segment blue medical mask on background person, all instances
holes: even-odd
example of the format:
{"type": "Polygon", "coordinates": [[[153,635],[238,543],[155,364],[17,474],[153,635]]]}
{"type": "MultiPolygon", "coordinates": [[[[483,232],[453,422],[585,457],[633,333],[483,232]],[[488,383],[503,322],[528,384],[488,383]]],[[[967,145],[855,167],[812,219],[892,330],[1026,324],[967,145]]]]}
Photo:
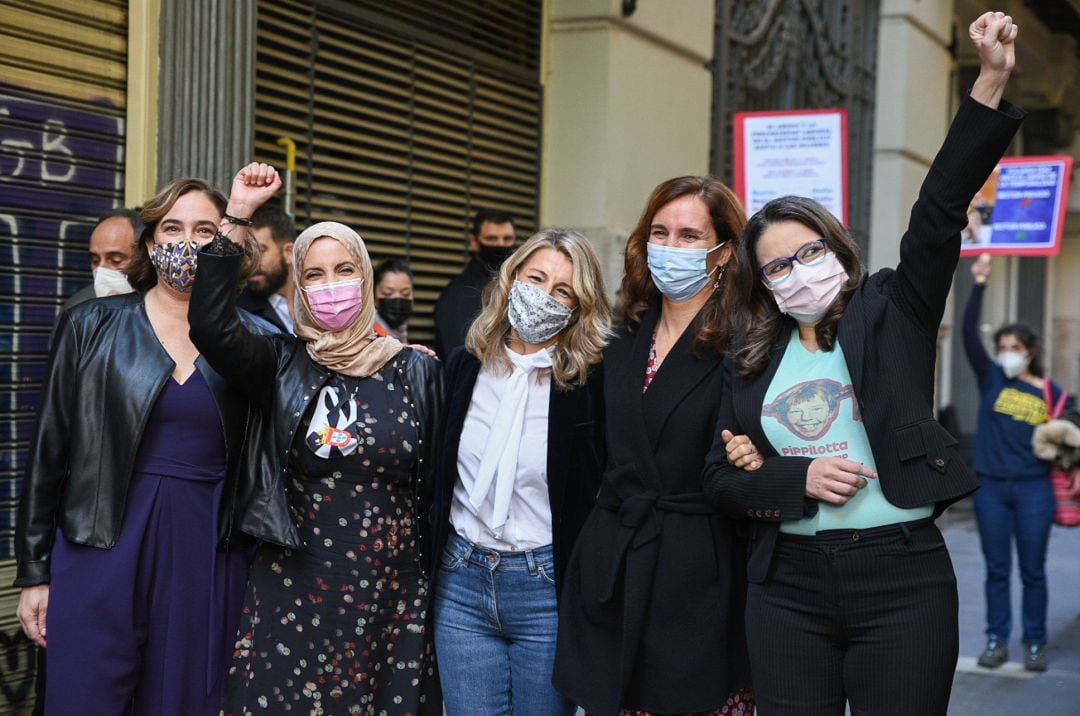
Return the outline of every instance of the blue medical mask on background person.
{"type": "Polygon", "coordinates": [[[647,262],[654,283],[664,296],[675,302],[684,302],[698,294],[710,280],[711,272],[707,270],[707,255],[722,246],[727,242],[722,242],[711,248],[679,248],[650,243],[647,244],[647,262]]]}

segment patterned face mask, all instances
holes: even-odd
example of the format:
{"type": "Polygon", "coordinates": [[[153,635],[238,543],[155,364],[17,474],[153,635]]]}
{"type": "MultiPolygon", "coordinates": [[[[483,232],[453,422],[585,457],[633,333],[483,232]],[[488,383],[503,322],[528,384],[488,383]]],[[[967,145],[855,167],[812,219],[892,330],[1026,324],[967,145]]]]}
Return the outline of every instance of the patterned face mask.
{"type": "Polygon", "coordinates": [[[182,241],[162,245],[157,243],[151,248],[150,259],[162,281],[179,292],[186,293],[191,292],[195,278],[199,245],[193,241],[182,241]]]}
{"type": "Polygon", "coordinates": [[[567,326],[573,311],[542,290],[534,286],[516,280],[509,294],[508,319],[510,324],[525,343],[536,345],[547,342],[567,326]]]}

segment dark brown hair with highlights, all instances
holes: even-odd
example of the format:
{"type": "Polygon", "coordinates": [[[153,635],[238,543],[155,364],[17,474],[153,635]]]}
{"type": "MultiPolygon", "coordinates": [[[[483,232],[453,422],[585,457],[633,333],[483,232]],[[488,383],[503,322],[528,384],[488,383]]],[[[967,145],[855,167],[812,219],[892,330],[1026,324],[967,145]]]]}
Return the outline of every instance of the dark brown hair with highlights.
{"type": "MultiPolygon", "coordinates": [[[[650,196],[638,223],[627,240],[624,260],[625,272],[621,287],[622,308],[620,319],[632,333],[639,327],[642,315],[649,304],[659,294],[647,265],[647,246],[653,219],[663,206],[685,196],[696,196],[702,199],[708,209],[718,243],[726,242],[736,249],[746,218],[741,203],[734,193],[718,179],[710,176],[684,176],[667,180],[656,187],[650,196]]],[[[730,278],[738,265],[741,252],[733,251],[729,260],[721,269],[728,278],[720,281],[720,290],[715,290],[701,310],[694,339],[694,349],[710,348],[718,352],[725,351],[732,332],[731,310],[733,295],[730,278]]]]}
{"type": "MultiPolygon", "coordinates": [[[[199,191],[206,195],[216,208],[220,216],[224,213],[227,206],[227,198],[221,191],[203,179],[189,177],[174,180],[163,188],[153,197],[144,203],[140,215],[143,228],[136,242],[133,256],[126,273],[130,284],[139,292],[145,292],[157,284],[157,272],[150,259],[147,243],[152,241],[159,222],[166,217],[181,196],[194,191],[199,191]]],[[[248,238],[244,241],[245,257],[240,278],[241,288],[258,265],[259,257],[258,247],[248,232],[248,238]]]]}
{"type": "Polygon", "coordinates": [[[858,248],[843,225],[823,206],[813,199],[795,196],[785,196],[770,201],[750,218],[743,232],[738,248],[740,260],[732,284],[739,297],[749,307],[743,318],[743,340],[735,355],[744,376],[756,374],[767,366],[774,346],[782,334],[786,336],[795,325],[794,320],[779,310],[772,294],[760,278],[756,248],[763,234],[772,225],[793,220],[824,238],[828,250],[834,253],[848,276],[837,298],[816,326],[817,343],[823,350],[832,350],[836,340],[837,325],[851,295],[857,288],[864,274],[858,248]]]}

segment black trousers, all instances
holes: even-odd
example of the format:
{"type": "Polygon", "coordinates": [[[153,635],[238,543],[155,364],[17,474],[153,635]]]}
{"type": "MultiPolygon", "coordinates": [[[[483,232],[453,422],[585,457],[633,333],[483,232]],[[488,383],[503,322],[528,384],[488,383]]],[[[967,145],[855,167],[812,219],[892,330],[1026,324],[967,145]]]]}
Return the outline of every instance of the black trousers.
{"type": "Polygon", "coordinates": [[[946,715],[958,651],[958,601],[955,576],[942,535],[930,519],[916,522],[862,530],[833,530],[810,537],[779,535],[768,581],[749,586],[746,622],[755,695],[760,716],[843,716],[848,701],[854,716],[946,715]]]}

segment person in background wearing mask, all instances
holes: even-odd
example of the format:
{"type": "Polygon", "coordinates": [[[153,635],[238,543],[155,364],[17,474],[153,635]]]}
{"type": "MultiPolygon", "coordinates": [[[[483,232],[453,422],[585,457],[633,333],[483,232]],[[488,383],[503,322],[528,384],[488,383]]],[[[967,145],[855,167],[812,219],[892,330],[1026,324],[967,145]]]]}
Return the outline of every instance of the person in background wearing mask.
{"type": "Polygon", "coordinates": [[[734,521],[713,508],[702,493],[701,477],[720,407],[723,383],[722,358],[728,344],[732,316],[738,308],[727,286],[745,217],[741,204],[729,188],[713,177],[684,176],[663,182],[653,192],[626,246],[622,326],[605,350],[603,360],[607,465],[594,508],[587,518],[563,578],[554,685],[589,712],[604,716],[620,713],[752,713],[753,705],[743,623],[745,588],[745,547],[734,521]]]}
{"type": "Polygon", "coordinates": [[[1048,594],[1045,564],[1055,505],[1048,463],[1035,457],[1032,447],[1033,428],[1047,420],[1049,407],[1045,397],[1048,386],[1052,402],[1056,406],[1063,389],[1043,374],[1038,334],[1022,323],[1002,325],[994,334],[995,356],[991,357],[982,343],[978,324],[991,265],[990,255],[982,254],[970,267],[975,281],[964,312],[963,335],[967,357],[977,377],[981,395],[973,465],[982,485],[973,498],[986,570],[985,590],[987,646],[977,661],[982,666],[995,669],[1007,661],[1011,624],[1011,573],[1012,551],[1015,542],[1022,584],[1021,637],[1024,648],[1024,667],[1032,671],[1046,671],[1047,616],[1048,594]]]}
{"type": "Polygon", "coordinates": [[[610,311],[596,252],[585,238],[570,230],[551,229],[532,236],[506,261],[466,339],[466,348],[453,351],[447,364],[447,414],[439,447],[434,511],[435,637],[447,713],[453,716],[519,713],[552,716],[573,714],[576,706],[553,688],[551,680],[558,620],[557,602],[562,576],[582,523],[592,508],[604,464],[602,379],[599,366],[609,331],[610,311]]]}
{"type": "Polygon", "coordinates": [[[125,273],[134,252],[136,238],[143,229],[138,210],[128,209],[118,209],[102,215],[93,228],[89,243],[90,264],[94,283],[77,292],[67,299],[61,310],[65,311],[91,298],[130,293],[134,290],[125,273]]]}
{"type": "Polygon", "coordinates": [[[251,217],[254,239],[260,248],[260,261],[258,269],[252,274],[237,301],[237,306],[248,311],[270,323],[283,332],[294,333],[294,323],[291,309],[295,288],[292,273],[292,254],[296,233],[295,223],[287,213],[275,206],[263,205],[251,217]]]}
{"type": "Polygon", "coordinates": [[[968,203],[993,170],[1018,129],[1024,114],[1001,98],[1013,66],[1016,27],[1004,13],[984,13],[968,30],[982,62],[981,71],[925,178],[899,247],[900,265],[865,274],[853,237],[825,207],[810,198],[790,196],[771,200],[747,222],[739,249],[738,288],[746,305],[744,338],[729,361],[715,443],[704,474],[705,491],[716,506],[733,515],[752,518],[746,622],[755,693],[761,713],[771,716],[839,715],[849,703],[852,714],[946,714],[958,652],[958,594],[949,552],[934,520],[948,505],[975,490],[979,482],[959,456],[955,440],[934,418],[934,384],[938,332],[959,256],[968,203]],[[847,397],[826,414],[824,426],[807,435],[762,409],[796,386],[827,386],[836,382],[847,397]],[[761,467],[751,474],[729,463],[757,446],[761,467]],[[746,431],[753,446],[730,444],[730,433],[746,431]]]}
{"type": "Polygon", "coordinates": [[[414,279],[408,263],[400,259],[386,259],[374,269],[374,292],[376,304],[375,331],[382,336],[388,335],[407,345],[408,320],[412,316],[414,307],[413,301],[414,279]]]}
{"type": "Polygon", "coordinates": [[[314,223],[297,237],[293,250],[295,335],[255,336],[237,321],[235,286],[243,257],[237,243],[246,233],[245,221],[281,187],[278,173],[267,164],[251,163],[235,175],[226,214],[234,218],[199,255],[199,272],[191,298],[191,340],[228,383],[250,397],[266,417],[258,444],[258,489],[242,497],[252,514],[238,527],[261,541],[254,560],[223,707],[226,714],[261,712],[330,713],[441,714],[441,704],[428,612],[429,514],[436,426],[442,399],[441,365],[436,359],[374,332],[373,270],[364,242],[354,230],[337,222],[314,223]]]}
{"type": "MultiPolygon", "coordinates": [[[[48,674],[45,704],[46,714],[160,714],[164,716],[218,715],[247,575],[247,555],[233,530],[245,506],[237,498],[251,490],[244,446],[247,428],[259,419],[250,403],[204,361],[188,337],[188,315],[198,247],[214,238],[226,204],[223,194],[201,179],[180,179],[170,183],[144,205],[141,217],[145,225],[127,268],[134,292],[85,302],[62,314],[58,320],[19,504],[15,541],[20,620],[26,634],[46,651],[48,674]]],[[[230,290],[234,295],[255,261],[241,256],[230,290]]],[[[254,317],[243,313],[236,318],[251,330],[262,330],[254,317]]]]}
{"type": "Polygon", "coordinates": [[[473,220],[471,233],[468,240],[469,250],[472,256],[462,272],[450,282],[436,303],[434,313],[436,340],[435,350],[439,355],[448,356],[453,349],[463,344],[468,330],[481,308],[483,291],[504,262],[514,252],[515,230],[512,216],[505,212],[486,209],[477,212],[473,220]]]}

